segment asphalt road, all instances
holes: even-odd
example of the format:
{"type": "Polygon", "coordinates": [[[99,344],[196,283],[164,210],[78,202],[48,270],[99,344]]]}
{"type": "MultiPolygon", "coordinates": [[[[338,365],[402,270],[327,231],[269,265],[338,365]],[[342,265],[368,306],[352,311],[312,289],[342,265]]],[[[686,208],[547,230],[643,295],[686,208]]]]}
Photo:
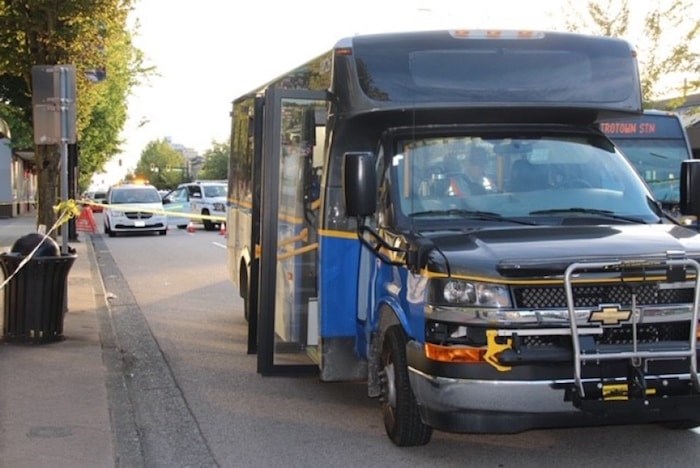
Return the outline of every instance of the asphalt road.
{"type": "Polygon", "coordinates": [[[106,359],[111,376],[108,389],[112,405],[117,408],[115,422],[116,446],[123,466],[342,467],[361,465],[376,467],[465,467],[625,466],[644,467],[695,467],[700,459],[700,435],[695,431],[673,431],[654,425],[533,431],[514,435],[461,435],[436,432],[428,446],[413,448],[395,448],[385,435],[377,401],[368,398],[363,383],[322,383],[316,378],[262,377],[256,373],[256,358],[246,354],[247,325],[243,318],[242,303],[227,274],[223,239],[218,233],[199,230],[194,234],[172,228],[166,236],[135,236],[111,238],[100,235],[92,236],[112,315],[101,319],[102,326],[109,328],[118,350],[106,359]]]}

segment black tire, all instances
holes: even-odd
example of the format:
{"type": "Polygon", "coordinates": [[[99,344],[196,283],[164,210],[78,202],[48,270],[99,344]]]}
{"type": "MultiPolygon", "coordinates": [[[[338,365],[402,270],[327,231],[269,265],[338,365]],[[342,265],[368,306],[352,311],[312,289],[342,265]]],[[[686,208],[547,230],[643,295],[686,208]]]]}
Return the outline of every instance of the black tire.
{"type": "Polygon", "coordinates": [[[177,225],[178,230],[179,229],[183,229],[183,230],[187,228],[187,227],[186,223],[185,225],[177,225]]]}
{"type": "Polygon", "coordinates": [[[164,229],[160,231],[159,234],[163,236],[167,235],[167,229],[164,229]]]}
{"type": "Polygon", "coordinates": [[[108,225],[106,224],[105,223],[104,229],[105,233],[110,237],[112,237],[112,238],[116,236],[116,233],[110,229],[108,225]]]}
{"type": "Polygon", "coordinates": [[[246,265],[243,262],[240,267],[239,286],[241,289],[241,296],[243,300],[244,306],[244,317],[247,323],[250,319],[250,311],[249,288],[247,277],[248,276],[245,272],[246,265]]]}
{"type": "Polygon", "coordinates": [[[250,311],[249,300],[247,296],[247,295],[243,297],[244,307],[244,318],[246,322],[249,322],[250,316],[250,311]]]}
{"type": "Polygon", "coordinates": [[[381,401],[384,424],[387,435],[396,446],[419,446],[427,444],[430,440],[432,435],[432,428],[424,424],[421,419],[416,401],[410,386],[406,355],[406,337],[402,329],[398,326],[392,326],[385,332],[382,350],[380,379],[381,385],[381,401]]]}
{"type": "MultiPolygon", "coordinates": [[[[213,222],[210,220],[206,218],[202,220],[203,222],[204,227],[205,231],[213,231],[215,228],[213,222]]],[[[201,214],[204,216],[209,216],[210,214],[208,210],[203,210],[201,214]]]]}

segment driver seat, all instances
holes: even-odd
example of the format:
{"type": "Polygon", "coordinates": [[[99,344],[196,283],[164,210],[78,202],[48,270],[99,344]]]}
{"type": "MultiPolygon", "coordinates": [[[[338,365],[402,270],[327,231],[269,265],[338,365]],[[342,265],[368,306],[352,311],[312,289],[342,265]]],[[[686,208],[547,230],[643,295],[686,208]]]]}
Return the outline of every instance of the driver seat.
{"type": "Polygon", "coordinates": [[[521,192],[543,189],[544,181],[541,176],[539,168],[534,165],[527,159],[518,159],[512,163],[510,175],[510,191],[521,192]]]}

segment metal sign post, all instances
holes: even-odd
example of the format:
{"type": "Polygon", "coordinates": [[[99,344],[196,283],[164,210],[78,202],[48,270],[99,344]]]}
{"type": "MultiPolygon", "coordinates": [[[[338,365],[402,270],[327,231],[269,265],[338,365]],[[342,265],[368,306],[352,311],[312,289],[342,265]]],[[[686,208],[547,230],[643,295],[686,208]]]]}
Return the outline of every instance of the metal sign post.
{"type": "MultiPolygon", "coordinates": [[[[76,92],[75,65],[38,65],[32,67],[34,139],[36,145],[59,145],[60,153],[60,196],[63,201],[68,199],[68,144],[76,143],[76,92]]],[[[68,226],[61,228],[61,253],[68,254],[68,226]]]]}
{"type": "MultiPolygon", "coordinates": [[[[60,100],[59,98],[61,129],[60,158],[60,170],[61,168],[60,186],[61,200],[64,201],[68,199],[68,150],[69,128],[68,108],[72,102],[69,98],[67,71],[66,67],[59,67],[59,76],[60,100]]],[[[62,237],[61,248],[62,254],[68,254],[68,224],[61,227],[61,239],[62,237]]]]}

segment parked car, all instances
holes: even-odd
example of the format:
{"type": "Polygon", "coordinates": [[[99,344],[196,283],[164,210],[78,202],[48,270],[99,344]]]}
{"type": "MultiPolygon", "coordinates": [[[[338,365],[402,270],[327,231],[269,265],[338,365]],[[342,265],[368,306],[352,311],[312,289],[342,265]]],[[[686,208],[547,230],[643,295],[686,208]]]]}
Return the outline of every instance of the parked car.
{"type": "Polygon", "coordinates": [[[162,200],[164,208],[168,214],[168,224],[171,226],[176,226],[180,229],[185,229],[192,219],[184,215],[191,214],[190,197],[186,186],[182,185],[178,187],[178,188],[166,193],[162,196],[162,200]]]}
{"type": "Polygon", "coordinates": [[[89,191],[84,193],[83,198],[89,201],[100,204],[98,205],[89,205],[93,213],[99,213],[103,212],[103,206],[106,202],[106,198],[107,196],[106,191],[89,191]]]}
{"type": "Polygon", "coordinates": [[[111,187],[107,193],[107,201],[108,207],[104,211],[104,232],[112,238],[119,233],[134,232],[155,232],[166,236],[168,224],[161,197],[154,186],[146,184],[125,184],[111,187]]]}
{"type": "Polygon", "coordinates": [[[185,228],[190,221],[201,222],[207,231],[218,229],[224,221],[226,214],[226,209],[228,186],[226,182],[218,181],[198,181],[181,184],[174,190],[163,197],[164,206],[169,213],[175,212],[192,214],[192,218],[182,217],[178,218],[174,217],[169,221],[171,225],[176,225],[180,228],[185,228]]]}

